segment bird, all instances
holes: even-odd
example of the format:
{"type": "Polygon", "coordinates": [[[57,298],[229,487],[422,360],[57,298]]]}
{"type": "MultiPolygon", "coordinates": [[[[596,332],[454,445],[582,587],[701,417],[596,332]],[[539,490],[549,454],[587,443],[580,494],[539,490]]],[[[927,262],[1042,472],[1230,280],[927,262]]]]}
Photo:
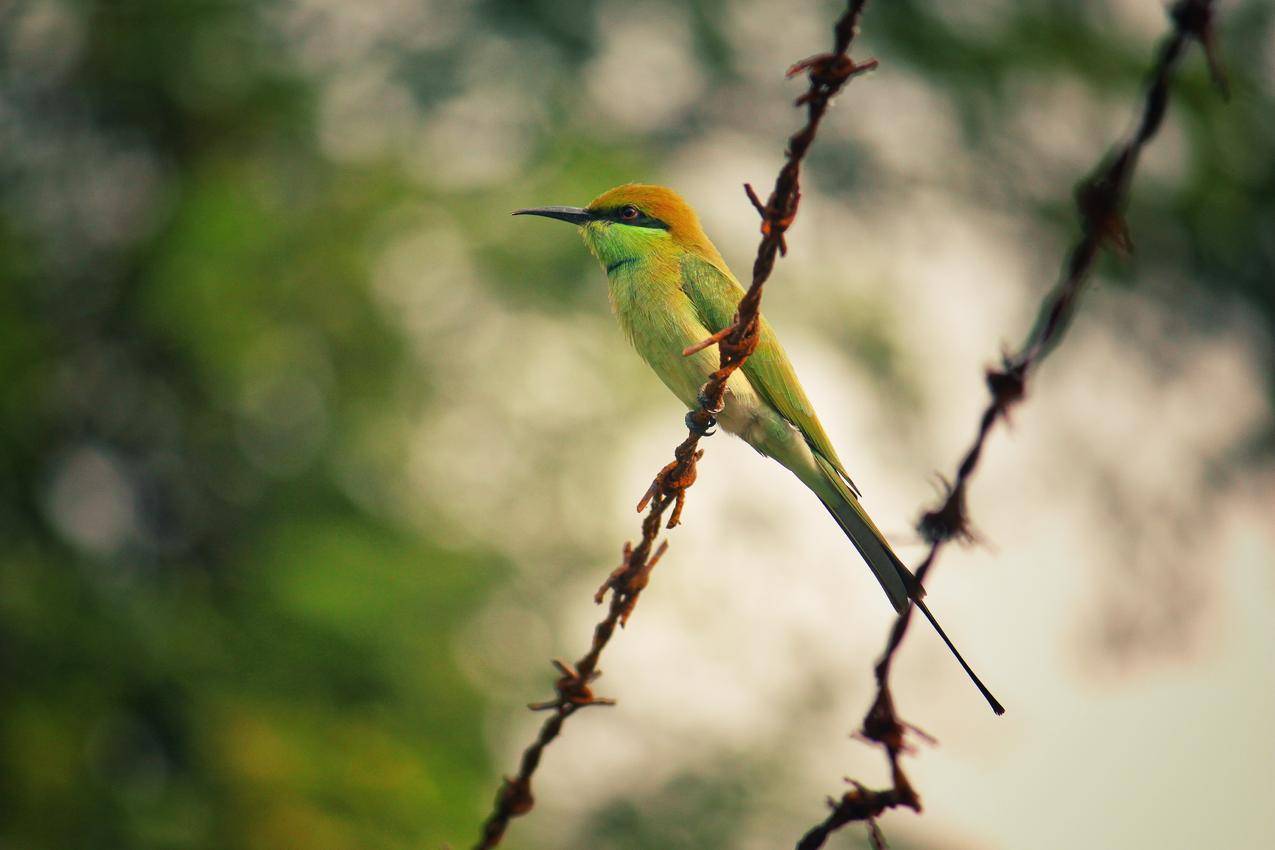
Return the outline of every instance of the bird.
{"type": "MultiPolygon", "coordinates": [[[[719,364],[711,349],[683,353],[732,324],[744,290],[704,230],[694,209],[673,190],[658,185],[627,183],[602,193],[585,207],[549,206],[519,209],[512,214],[538,216],[576,224],[587,247],[606,272],[611,307],[625,336],[662,382],[689,410],[699,409],[701,388],[719,364]]],[[[823,504],[872,571],[897,613],[902,613],[911,602],[918,606],[997,715],[1005,710],[961,656],[923,600],[924,591],[864,509],[859,490],[845,469],[771,324],[762,315],[756,349],[729,379],[716,423],[795,475],[823,504]]]]}

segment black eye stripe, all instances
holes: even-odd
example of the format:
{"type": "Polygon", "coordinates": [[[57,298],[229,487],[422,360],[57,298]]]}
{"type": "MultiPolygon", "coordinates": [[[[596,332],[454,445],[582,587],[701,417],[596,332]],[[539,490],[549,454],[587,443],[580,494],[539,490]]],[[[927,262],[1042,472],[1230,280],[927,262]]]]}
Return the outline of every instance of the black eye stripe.
{"type": "Polygon", "coordinates": [[[617,207],[598,211],[596,214],[598,218],[631,226],[669,230],[668,224],[645,213],[639,208],[629,204],[625,204],[617,207]],[[624,217],[625,210],[630,207],[637,209],[637,218],[628,218],[624,217]]]}

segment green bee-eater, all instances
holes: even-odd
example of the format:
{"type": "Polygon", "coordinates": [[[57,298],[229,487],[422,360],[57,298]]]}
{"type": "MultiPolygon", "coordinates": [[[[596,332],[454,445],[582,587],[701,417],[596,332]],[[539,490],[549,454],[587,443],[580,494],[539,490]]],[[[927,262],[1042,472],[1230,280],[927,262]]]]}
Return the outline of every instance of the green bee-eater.
{"type": "MultiPolygon", "coordinates": [[[[665,385],[690,409],[699,407],[698,392],[719,363],[712,347],[684,357],[682,351],[730,325],[744,290],[703,230],[693,209],[672,190],[654,185],[627,184],[603,193],[585,208],[558,206],[518,210],[514,213],[550,217],[578,225],[585,243],[606,270],[611,305],[626,336],[665,385]]],[[[823,503],[874,573],[896,611],[902,611],[910,599],[916,600],[957,658],[996,709],[1000,709],[957,652],[919,598],[922,591],[861,505],[859,492],[846,471],[770,324],[762,317],[758,346],[742,367],[731,375],[718,421],[725,430],[740,437],[761,454],[776,460],[799,478],[823,503]]]]}

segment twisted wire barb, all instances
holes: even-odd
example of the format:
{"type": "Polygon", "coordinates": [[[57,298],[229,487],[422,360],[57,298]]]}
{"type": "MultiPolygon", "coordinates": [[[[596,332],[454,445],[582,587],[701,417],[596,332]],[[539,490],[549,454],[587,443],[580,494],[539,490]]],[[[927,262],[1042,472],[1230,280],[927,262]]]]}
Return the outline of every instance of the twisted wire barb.
{"type": "Polygon", "coordinates": [[[487,850],[499,844],[512,818],[527,814],[535,805],[530,783],[546,747],[560,735],[566,720],[581,708],[613,702],[593,695],[590,685],[600,674],[598,660],[617,628],[626,623],[668,543],[654,547],[667,511],[672,508],[666,527],[670,529],[679,524],[687,490],[696,481],[698,460],[704,455],[698,441],[712,434],[722,407],[728,379],[752,353],[758,342],[758,313],[763,289],[778,255],[786,254],[785,234],[796,217],[800,198],[799,181],[801,165],[831,100],[853,76],[877,67],[875,59],[856,64],[847,54],[867,0],[850,0],[835,26],[833,50],[798,62],[787,71],[789,78],[806,72],[810,87],[795,103],[807,109],[806,124],[789,138],[783,166],[765,205],[748,184],[744,190],[761,217],[761,239],[754,264],[751,285],[739,304],[733,324],[686,353],[715,344],[719,347],[719,366],[699,392],[700,406],[686,415],[687,437],[674,451],[674,459],[659,472],[638,505],[638,511],[647,510],[638,544],[625,543],[621,563],[596,592],[595,601],[601,603],[609,591],[611,596],[606,617],[596,625],[590,650],[574,666],[560,659],[553,661],[560,674],[555,684],[555,699],[529,705],[531,709],[552,712],[522,756],[517,774],[504,779],[474,850],[487,850]]]}
{"type": "MultiPolygon", "coordinates": [[[[1159,46],[1156,62],[1148,76],[1141,115],[1134,134],[1111,150],[1095,171],[1078,185],[1075,194],[1082,232],[1067,258],[1062,279],[1044,299],[1035,325],[1019,353],[1004,356],[1000,367],[987,370],[985,378],[991,397],[980,418],[976,436],[967,450],[940,506],[924,513],[917,526],[930,548],[914,573],[919,584],[924,582],[942,549],[953,539],[973,539],[965,495],[991,431],[1026,394],[1029,376],[1059,342],[1074,314],[1082,291],[1102,247],[1112,247],[1121,252],[1131,251],[1132,244],[1124,217],[1131,182],[1141,152],[1161,126],[1168,104],[1170,77],[1191,39],[1203,46],[1212,78],[1224,97],[1228,94],[1226,76],[1215,46],[1213,0],[1178,0],[1169,11],[1172,27],[1159,46]]],[[[801,838],[796,850],[819,850],[832,832],[853,821],[867,821],[872,845],[880,850],[885,843],[874,820],[887,809],[903,806],[919,812],[922,804],[899,763],[900,756],[907,751],[906,732],[916,730],[898,718],[889,685],[891,665],[908,629],[915,606],[910,604],[893,623],[883,654],[875,665],[877,693],[858,734],[882,747],[890,766],[894,787],[874,792],[855,782],[839,800],[829,799],[830,814],[801,838]]]]}

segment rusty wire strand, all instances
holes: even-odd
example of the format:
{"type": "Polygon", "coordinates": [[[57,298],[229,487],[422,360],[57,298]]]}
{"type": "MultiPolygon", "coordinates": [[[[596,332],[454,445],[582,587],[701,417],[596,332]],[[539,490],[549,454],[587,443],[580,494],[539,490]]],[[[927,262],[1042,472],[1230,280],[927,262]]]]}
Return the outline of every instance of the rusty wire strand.
{"type": "MultiPolygon", "coordinates": [[[[923,514],[917,526],[930,548],[914,573],[919,584],[924,582],[944,545],[955,539],[973,539],[966,503],[966,492],[990,432],[1026,394],[1028,379],[1065,333],[1100,250],[1107,246],[1126,253],[1133,247],[1124,217],[1131,182],[1141,151],[1159,130],[1168,105],[1170,77],[1191,39],[1202,45],[1212,77],[1224,98],[1227,94],[1226,76],[1214,43],[1213,0],[1178,0],[1169,11],[1172,27],[1159,46],[1156,62],[1148,76],[1141,115],[1132,136],[1112,149],[1096,170],[1079,184],[1075,193],[1082,233],[1067,257],[1062,278],[1044,300],[1036,323],[1019,353],[1003,356],[1001,367],[989,369],[985,377],[991,398],[980,417],[977,434],[964,455],[940,506],[923,514]]],[[[907,749],[905,733],[913,729],[896,715],[889,680],[892,663],[908,629],[915,605],[909,605],[893,623],[883,654],[875,665],[877,693],[858,735],[883,747],[891,770],[893,788],[874,792],[852,781],[852,788],[838,800],[829,799],[830,814],[801,838],[796,850],[818,850],[833,832],[850,822],[866,821],[873,847],[885,846],[875,819],[888,809],[904,806],[920,812],[921,802],[900,765],[899,758],[907,749]]]]}
{"type": "Polygon", "coordinates": [[[512,818],[528,813],[535,805],[530,783],[546,747],[559,735],[567,718],[583,707],[612,703],[593,695],[589,684],[600,675],[597,662],[616,629],[626,623],[656,564],[668,547],[665,541],[652,553],[667,510],[673,507],[666,526],[669,530],[679,524],[687,490],[695,482],[698,460],[704,455],[698,441],[713,433],[730,375],[742,365],[757,346],[759,308],[762,291],[778,255],[786,254],[785,234],[798,210],[800,167],[832,98],[853,76],[877,67],[874,59],[857,65],[847,54],[867,0],[850,0],[835,26],[833,51],[800,61],[787,71],[789,77],[806,72],[810,87],[795,103],[807,109],[807,123],[789,138],[784,165],[764,206],[750,186],[744,186],[748,197],[761,216],[761,238],[753,268],[752,283],[740,303],[733,323],[700,347],[716,344],[719,349],[719,366],[699,392],[700,407],[686,415],[688,435],[674,451],[674,458],[658,473],[637,507],[647,511],[639,544],[625,543],[621,563],[596,592],[595,601],[601,603],[609,591],[611,596],[606,617],[596,625],[590,650],[574,666],[558,659],[554,663],[561,675],[555,683],[556,699],[531,705],[531,709],[551,711],[532,744],[523,753],[517,774],[504,780],[474,850],[487,850],[499,844],[512,818]]]}

